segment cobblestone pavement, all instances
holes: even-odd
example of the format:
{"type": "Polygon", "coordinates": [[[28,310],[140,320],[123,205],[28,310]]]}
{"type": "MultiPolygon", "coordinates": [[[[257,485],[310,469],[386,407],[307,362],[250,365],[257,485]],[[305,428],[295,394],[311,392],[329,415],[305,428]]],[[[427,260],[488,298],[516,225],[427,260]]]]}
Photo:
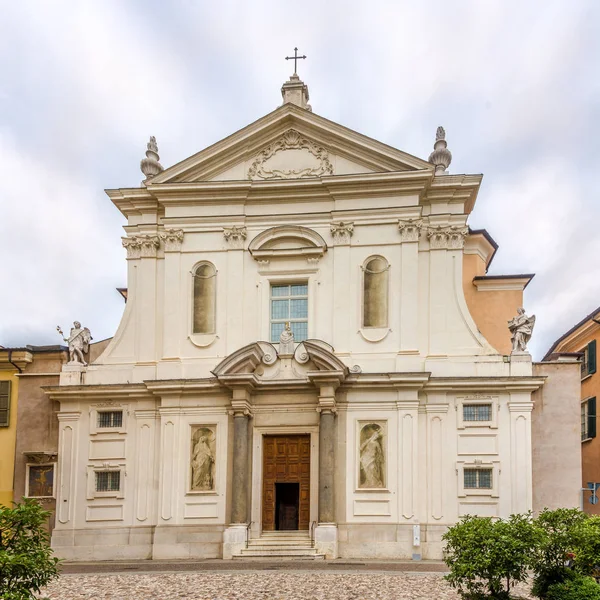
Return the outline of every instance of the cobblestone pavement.
{"type": "Polygon", "coordinates": [[[328,572],[292,572],[288,571],[270,572],[259,571],[237,572],[167,573],[100,575],[80,574],[63,576],[45,589],[41,597],[53,600],[129,600],[170,599],[219,600],[455,600],[459,597],[446,583],[441,574],[425,574],[357,572],[332,573],[328,572]]]}

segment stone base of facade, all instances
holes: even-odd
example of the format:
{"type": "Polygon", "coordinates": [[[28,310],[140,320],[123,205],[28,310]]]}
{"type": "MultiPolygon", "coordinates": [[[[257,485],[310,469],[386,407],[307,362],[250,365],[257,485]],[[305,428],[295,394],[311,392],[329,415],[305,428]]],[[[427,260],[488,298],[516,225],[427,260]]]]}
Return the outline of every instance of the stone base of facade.
{"type": "MultiPolygon", "coordinates": [[[[246,543],[246,526],[242,524],[225,527],[221,525],[183,525],[66,530],[53,530],[52,547],[57,557],[71,561],[94,561],[160,559],[176,559],[187,560],[214,558],[230,559],[244,548],[246,543]]],[[[323,524],[317,526],[314,531],[315,549],[327,559],[345,558],[349,559],[440,560],[444,557],[442,536],[447,529],[447,525],[421,525],[420,546],[413,545],[413,524],[323,524]]]]}
{"type": "Polygon", "coordinates": [[[57,557],[71,561],[139,560],[144,559],[190,559],[221,558],[223,551],[223,526],[154,526],[149,527],[135,527],[65,530],[54,530],[52,537],[52,547],[57,557]]]}
{"type": "Polygon", "coordinates": [[[439,560],[443,559],[443,548],[444,544],[441,538],[448,528],[444,525],[421,525],[420,532],[420,546],[414,546],[413,529],[413,524],[338,524],[338,558],[368,559],[421,560],[419,559],[439,560]]]}
{"type": "Polygon", "coordinates": [[[235,554],[239,555],[242,549],[246,547],[247,526],[244,523],[239,525],[232,525],[223,531],[223,550],[222,559],[232,559],[235,554]]]}
{"type": "Polygon", "coordinates": [[[338,529],[336,524],[320,524],[315,528],[314,535],[314,547],[318,554],[324,555],[326,559],[334,559],[338,558],[338,529]]]}

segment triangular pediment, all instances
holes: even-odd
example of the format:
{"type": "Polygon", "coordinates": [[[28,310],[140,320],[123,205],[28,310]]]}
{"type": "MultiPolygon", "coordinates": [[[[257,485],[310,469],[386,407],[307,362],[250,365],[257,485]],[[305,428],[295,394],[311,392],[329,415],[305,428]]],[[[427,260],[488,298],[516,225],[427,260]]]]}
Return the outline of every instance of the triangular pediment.
{"type": "Polygon", "coordinates": [[[223,140],[172,166],[150,180],[149,184],[215,181],[297,179],[368,173],[428,170],[434,168],[428,162],[398,150],[330,121],[311,112],[288,103],[223,140]]]}

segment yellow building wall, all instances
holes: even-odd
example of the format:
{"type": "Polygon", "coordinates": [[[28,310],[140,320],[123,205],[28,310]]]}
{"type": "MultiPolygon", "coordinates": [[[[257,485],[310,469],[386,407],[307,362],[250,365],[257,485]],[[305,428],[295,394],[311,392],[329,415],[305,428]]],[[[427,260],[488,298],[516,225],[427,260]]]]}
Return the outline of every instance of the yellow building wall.
{"type": "Polygon", "coordinates": [[[11,381],[10,416],[10,423],[9,427],[0,427],[0,505],[11,507],[13,499],[13,488],[15,456],[17,413],[18,383],[18,379],[15,372],[11,365],[11,371],[4,371],[0,370],[0,381],[11,381]]]}
{"type": "Polygon", "coordinates": [[[486,272],[485,263],[478,254],[463,254],[463,287],[467,305],[472,316],[479,330],[491,345],[501,354],[506,355],[510,354],[512,347],[507,323],[517,314],[517,309],[523,305],[523,290],[515,290],[479,291],[473,283],[474,276],[484,276],[486,272]]]}
{"type": "MultiPolygon", "coordinates": [[[[597,436],[581,443],[582,473],[582,487],[587,488],[588,482],[600,482],[600,427],[598,427],[600,421],[597,414],[597,436]]],[[[589,322],[581,326],[579,334],[573,333],[566,341],[561,343],[555,348],[554,352],[581,352],[591,341],[596,340],[597,349],[600,350],[600,325],[593,325],[588,328],[589,322]],[[585,326],[589,331],[582,331],[585,326]]],[[[597,413],[599,412],[600,400],[600,356],[597,355],[596,373],[592,374],[581,381],[581,401],[591,397],[596,397],[597,407],[597,413]]],[[[584,510],[591,514],[600,514],[600,504],[593,505],[588,502],[589,494],[585,493],[584,510]]]]}

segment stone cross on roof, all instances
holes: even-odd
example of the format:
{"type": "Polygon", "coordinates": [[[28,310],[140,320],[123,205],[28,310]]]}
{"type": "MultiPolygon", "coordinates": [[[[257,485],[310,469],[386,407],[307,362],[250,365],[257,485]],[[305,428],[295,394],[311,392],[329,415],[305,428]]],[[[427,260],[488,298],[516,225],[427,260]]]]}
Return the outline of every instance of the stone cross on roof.
{"type": "Polygon", "coordinates": [[[297,60],[302,59],[307,59],[306,55],[299,56],[297,53],[299,48],[295,47],[294,50],[294,56],[292,57],[285,57],[286,60],[294,60],[294,75],[297,75],[297,60]]]}

